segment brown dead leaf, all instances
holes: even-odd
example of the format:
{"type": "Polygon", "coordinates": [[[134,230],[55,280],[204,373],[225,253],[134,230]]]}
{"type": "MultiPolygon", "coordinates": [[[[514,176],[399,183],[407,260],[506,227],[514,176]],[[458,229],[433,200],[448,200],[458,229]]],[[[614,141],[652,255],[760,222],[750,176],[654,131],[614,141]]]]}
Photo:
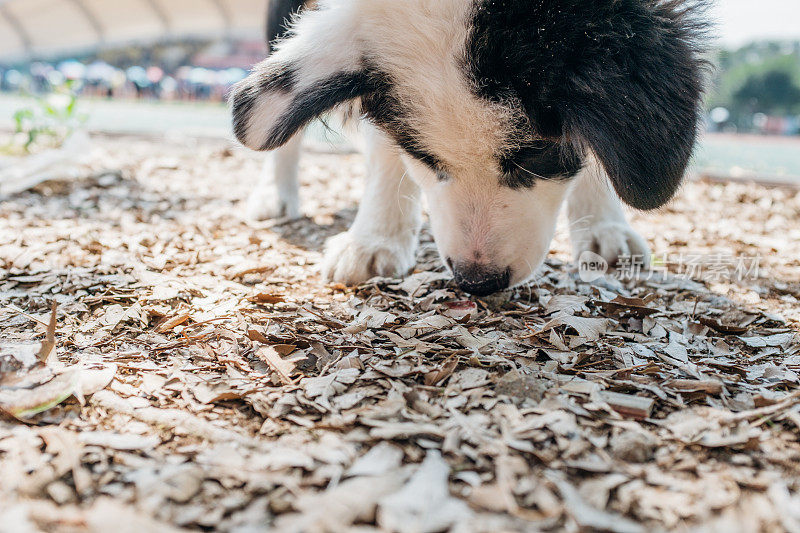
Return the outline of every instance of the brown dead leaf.
{"type": "Polygon", "coordinates": [[[545,307],[544,311],[546,315],[551,315],[557,313],[561,313],[571,315],[581,312],[588,312],[586,304],[589,300],[586,296],[566,294],[564,295],[556,295],[550,298],[545,307]]]}
{"type": "Polygon", "coordinates": [[[425,459],[404,487],[393,494],[386,496],[380,500],[377,521],[382,528],[388,531],[397,531],[403,533],[432,533],[451,529],[457,526],[467,524],[472,514],[466,503],[451,496],[448,485],[448,477],[450,473],[450,467],[443,459],[439,451],[429,451],[425,459]]]}
{"type": "Polygon", "coordinates": [[[265,346],[259,348],[256,352],[257,357],[271,368],[285,385],[294,385],[296,382],[290,377],[295,371],[295,365],[287,360],[284,360],[274,348],[270,346],[265,346]]]}
{"type": "Polygon", "coordinates": [[[266,274],[274,272],[276,268],[270,265],[266,265],[264,266],[260,266],[249,268],[243,269],[235,272],[230,275],[230,279],[238,279],[253,274],[266,274]]]}
{"type": "Polygon", "coordinates": [[[247,333],[247,337],[251,340],[263,344],[270,344],[270,340],[261,332],[255,329],[248,329],[247,333]]]}
{"type": "Polygon", "coordinates": [[[182,313],[171,318],[168,318],[162,321],[157,325],[156,330],[157,333],[165,333],[171,331],[177,327],[187,322],[190,317],[190,313],[182,313]]]}
{"type": "Polygon", "coordinates": [[[39,414],[53,408],[71,397],[78,389],[80,382],[79,372],[72,370],[55,376],[48,381],[32,388],[24,389],[0,390],[0,409],[21,421],[27,421],[39,414]]]}
{"type": "Polygon", "coordinates": [[[0,388],[0,409],[23,422],[29,420],[35,416],[51,409],[73,396],[83,405],[85,396],[89,396],[107,387],[113,379],[117,370],[117,365],[110,365],[72,367],[55,375],[48,369],[43,368],[40,372],[30,374],[35,381],[26,383],[22,386],[0,388]]]}
{"type": "Polygon", "coordinates": [[[643,533],[647,530],[641,525],[618,514],[594,508],[586,502],[575,488],[558,473],[549,470],[545,475],[557,488],[564,499],[566,510],[579,526],[590,530],[607,531],[617,533],[643,533]]]}
{"type": "Polygon", "coordinates": [[[198,401],[204,404],[212,404],[218,402],[240,399],[247,394],[225,383],[209,384],[200,383],[193,388],[192,393],[198,401]]]}
{"type": "Polygon", "coordinates": [[[443,314],[447,317],[459,321],[464,321],[474,319],[478,313],[477,303],[467,299],[466,301],[446,302],[442,305],[444,309],[443,314]]]}
{"type": "Polygon", "coordinates": [[[295,352],[299,348],[295,345],[287,344],[273,344],[272,347],[278,354],[284,357],[288,356],[295,352]]]}
{"type": "Polygon", "coordinates": [[[424,381],[427,386],[439,386],[450,377],[458,366],[458,358],[452,357],[445,361],[435,370],[425,375],[424,381]]]}
{"type": "Polygon", "coordinates": [[[616,296],[612,301],[614,303],[627,306],[638,307],[645,307],[657,299],[657,294],[649,294],[643,298],[633,297],[628,297],[621,295],[616,296]]]}
{"type": "Polygon", "coordinates": [[[550,321],[539,331],[527,337],[537,336],[550,331],[560,326],[567,326],[577,332],[578,336],[586,342],[594,342],[600,339],[603,334],[607,331],[611,323],[608,319],[602,318],[592,318],[580,317],[569,315],[562,315],[550,321]]]}
{"type": "Polygon", "coordinates": [[[599,301],[595,301],[594,304],[608,312],[611,312],[620,315],[630,315],[641,318],[659,313],[659,309],[650,307],[645,304],[645,300],[634,298],[625,298],[620,296],[609,302],[599,301]]]}
{"type": "Polygon", "coordinates": [[[283,303],[286,301],[285,296],[268,293],[259,293],[247,299],[254,303],[269,305],[274,305],[279,303],[283,303]]]}
{"type": "Polygon", "coordinates": [[[715,319],[708,317],[702,317],[699,319],[700,323],[716,331],[728,335],[742,335],[748,332],[749,328],[729,324],[725,324],[715,319]]]}
{"type": "Polygon", "coordinates": [[[42,363],[47,364],[50,362],[50,357],[54,352],[56,345],[55,333],[57,324],[57,303],[54,299],[51,303],[51,311],[50,320],[48,324],[45,340],[42,343],[41,348],[38,354],[38,358],[42,363]]]}
{"type": "Polygon", "coordinates": [[[644,419],[649,418],[655,405],[655,400],[646,397],[623,394],[607,391],[601,391],[597,393],[599,398],[610,405],[616,411],[624,416],[630,417],[636,419],[644,419]]]}
{"type": "Polygon", "coordinates": [[[701,392],[713,395],[720,395],[724,389],[723,385],[720,381],[709,380],[675,379],[664,383],[664,386],[681,392],[693,393],[694,392],[701,392]]]}

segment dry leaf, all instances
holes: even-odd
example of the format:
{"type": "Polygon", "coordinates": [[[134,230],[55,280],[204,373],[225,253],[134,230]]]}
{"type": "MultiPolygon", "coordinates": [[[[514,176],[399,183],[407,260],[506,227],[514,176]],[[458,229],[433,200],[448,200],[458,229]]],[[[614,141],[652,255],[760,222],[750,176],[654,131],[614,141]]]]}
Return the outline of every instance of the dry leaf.
{"type": "Polygon", "coordinates": [[[549,322],[538,332],[534,335],[538,335],[552,330],[560,326],[568,326],[577,332],[578,336],[586,342],[594,342],[600,339],[603,334],[608,330],[610,323],[609,319],[599,318],[588,318],[569,315],[564,315],[555,318],[549,322]]]}
{"type": "Polygon", "coordinates": [[[20,420],[25,421],[60,404],[72,396],[79,390],[80,376],[78,371],[72,370],[55,376],[49,381],[31,389],[0,390],[0,410],[1,410],[20,420]]]}
{"type": "Polygon", "coordinates": [[[654,399],[637,396],[616,393],[608,391],[599,391],[597,394],[598,398],[607,403],[616,411],[624,416],[631,417],[637,419],[644,419],[649,418],[652,413],[655,403],[654,399]]]}
{"type": "Polygon", "coordinates": [[[693,392],[703,392],[708,394],[717,395],[721,394],[725,388],[721,382],[713,380],[701,380],[675,379],[665,383],[664,386],[678,391],[690,393],[693,392]]]}
{"type": "Polygon", "coordinates": [[[363,456],[358,459],[347,471],[347,476],[351,477],[374,476],[382,476],[399,469],[401,465],[404,455],[402,449],[394,445],[384,442],[378,444],[371,449],[363,456]]]}
{"type": "Polygon", "coordinates": [[[378,501],[401,486],[406,476],[403,472],[394,472],[390,474],[378,477],[360,477],[347,480],[328,491],[318,494],[307,492],[296,499],[294,506],[299,512],[280,517],[276,524],[276,529],[280,531],[335,533],[349,529],[351,525],[360,520],[372,520],[378,501]]]}
{"type": "Polygon", "coordinates": [[[383,529],[403,533],[433,533],[450,529],[459,524],[468,524],[471,514],[469,507],[462,501],[454,498],[449,494],[448,479],[450,468],[437,451],[430,451],[423,462],[401,490],[380,500],[377,521],[383,529]]]}
{"type": "Polygon", "coordinates": [[[458,358],[449,358],[435,370],[426,374],[425,377],[425,384],[428,386],[439,386],[450,377],[458,366],[458,358]]]}
{"type": "Polygon", "coordinates": [[[270,367],[284,384],[293,385],[295,381],[290,377],[295,371],[295,365],[292,363],[283,359],[274,348],[268,346],[259,348],[256,352],[256,356],[270,367]]]}
{"type": "Polygon", "coordinates": [[[643,533],[647,531],[644,527],[618,514],[604,511],[591,506],[583,500],[578,491],[557,473],[548,470],[545,475],[558,489],[565,501],[565,505],[569,514],[580,527],[600,531],[606,531],[616,533],[643,533]]]}
{"type": "Polygon", "coordinates": [[[171,331],[177,327],[187,322],[190,317],[190,313],[182,313],[171,318],[163,320],[156,328],[156,333],[165,333],[171,331]]]}
{"type": "Polygon", "coordinates": [[[461,322],[473,319],[478,315],[478,310],[477,303],[471,300],[464,300],[466,301],[450,302],[446,302],[443,304],[444,310],[443,314],[447,317],[461,322]]]}
{"type": "Polygon", "coordinates": [[[78,435],[80,442],[85,445],[92,446],[98,446],[123,451],[147,451],[152,449],[161,443],[160,439],[154,436],[147,436],[123,433],[105,432],[83,432],[78,435]]]}
{"type": "Polygon", "coordinates": [[[248,300],[254,303],[264,304],[269,305],[273,305],[286,302],[285,296],[267,293],[259,293],[254,296],[250,297],[248,300]]]}
{"type": "Polygon", "coordinates": [[[38,359],[45,364],[49,364],[51,355],[55,352],[56,344],[55,334],[57,323],[57,304],[54,299],[51,303],[51,311],[50,320],[47,329],[46,338],[42,343],[41,348],[38,354],[38,359]]]}
{"type": "Polygon", "coordinates": [[[555,295],[549,300],[545,306],[545,315],[551,315],[555,313],[561,313],[567,315],[574,315],[581,312],[589,312],[585,304],[589,301],[588,297],[576,295],[555,295]]]}

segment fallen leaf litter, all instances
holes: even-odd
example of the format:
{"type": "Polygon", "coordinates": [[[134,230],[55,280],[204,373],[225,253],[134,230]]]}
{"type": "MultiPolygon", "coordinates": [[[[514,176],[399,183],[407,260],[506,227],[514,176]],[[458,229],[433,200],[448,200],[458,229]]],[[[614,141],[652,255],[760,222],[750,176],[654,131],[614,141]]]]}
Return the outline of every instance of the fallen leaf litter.
{"type": "Polygon", "coordinates": [[[100,531],[123,521],[142,531],[171,531],[185,529],[307,531],[377,530],[424,531],[609,530],[800,531],[800,344],[798,337],[800,283],[800,196],[796,191],[737,184],[688,183],[677,201],[660,213],[635,215],[638,226],[659,251],[762,255],[758,280],[695,282],[671,275],[626,282],[608,279],[583,284],[569,262],[563,233],[537,282],[499,297],[473,301],[455,289],[441,269],[429,234],[424,233],[417,272],[403,280],[376,280],[354,289],[323,284],[316,269],[324,239],[347,228],[364,173],[360,156],[312,153],[303,162],[305,209],[313,218],[256,224],[240,221],[238,201],[253,187],[261,163],[257,156],[210,141],[160,144],[134,139],[101,139],[83,171],[86,181],[51,181],[6,199],[0,208],[0,411],[0,530],[100,531]]]}

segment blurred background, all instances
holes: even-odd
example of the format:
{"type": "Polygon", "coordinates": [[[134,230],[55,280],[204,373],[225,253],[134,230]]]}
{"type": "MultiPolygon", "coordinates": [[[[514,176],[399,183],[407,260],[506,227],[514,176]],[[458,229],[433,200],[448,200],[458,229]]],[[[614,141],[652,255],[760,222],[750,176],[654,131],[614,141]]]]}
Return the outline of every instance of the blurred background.
{"type": "MultiPolygon", "coordinates": [[[[111,134],[174,135],[229,138],[229,116],[224,102],[227,91],[266,53],[263,34],[266,0],[127,0],[119,3],[106,0],[0,0],[0,135],[0,150],[11,154],[57,143],[75,129],[111,134]]],[[[695,174],[719,179],[758,179],[766,182],[800,182],[800,2],[795,0],[715,0],[709,12],[716,38],[710,60],[716,65],[707,104],[704,136],[694,161],[695,174]]]]}

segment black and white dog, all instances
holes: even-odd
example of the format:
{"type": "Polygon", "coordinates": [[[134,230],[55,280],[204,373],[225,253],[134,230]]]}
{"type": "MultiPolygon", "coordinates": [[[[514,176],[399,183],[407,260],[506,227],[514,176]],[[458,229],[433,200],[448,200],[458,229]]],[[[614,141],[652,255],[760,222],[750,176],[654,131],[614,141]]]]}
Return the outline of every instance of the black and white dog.
{"type": "Polygon", "coordinates": [[[591,250],[613,263],[620,255],[649,255],[647,244],[628,225],[619,200],[644,211],[665,205],[679,187],[696,140],[704,65],[696,42],[704,29],[695,16],[695,4],[679,0],[324,0],[303,7],[303,1],[273,0],[270,37],[279,37],[285,16],[302,7],[285,36],[232,94],[235,134],[244,145],[257,150],[275,150],[273,175],[256,197],[257,216],[299,216],[297,165],[301,129],[316,117],[341,104],[358,104],[367,126],[369,183],[352,229],[330,241],[323,271],[330,280],[354,285],[375,276],[403,275],[413,268],[421,221],[421,194],[426,194],[432,230],[442,257],[462,289],[484,296],[528,280],[546,257],[561,206],[567,201],[575,255],[591,250]]]}

